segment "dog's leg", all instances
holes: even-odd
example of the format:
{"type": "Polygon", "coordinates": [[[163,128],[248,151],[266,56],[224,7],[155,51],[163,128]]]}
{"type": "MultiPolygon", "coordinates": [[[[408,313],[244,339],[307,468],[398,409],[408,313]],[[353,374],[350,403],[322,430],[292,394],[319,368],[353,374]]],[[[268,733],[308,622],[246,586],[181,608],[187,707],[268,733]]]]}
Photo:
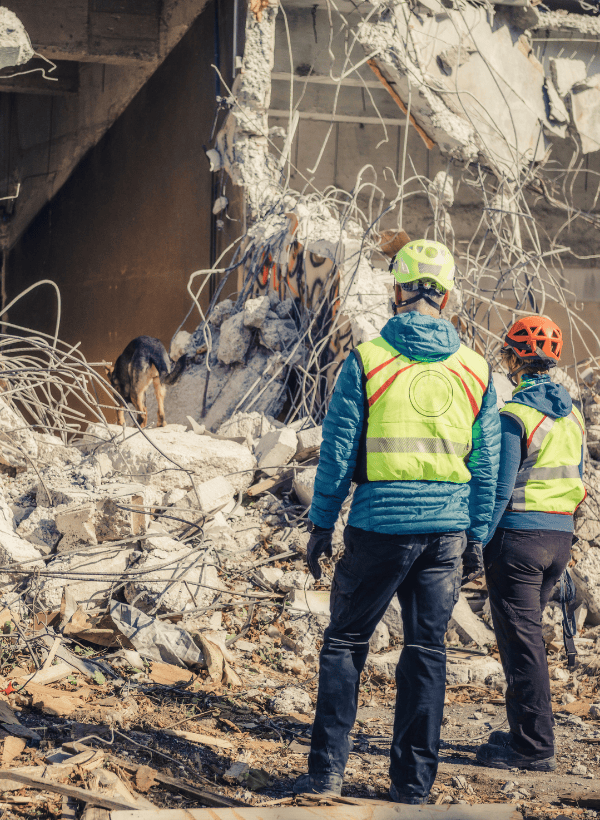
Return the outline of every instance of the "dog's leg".
{"type": "Polygon", "coordinates": [[[147,410],[145,402],[145,393],[147,386],[138,391],[132,390],[131,397],[131,401],[134,407],[138,412],[138,423],[143,429],[147,423],[147,410]]]}
{"type": "Polygon", "coordinates": [[[158,427],[166,427],[166,422],[164,404],[164,400],[166,392],[166,389],[165,385],[161,383],[159,375],[153,378],[155,394],[157,402],[158,427]]]}
{"type": "Polygon", "coordinates": [[[122,407],[118,408],[117,408],[116,412],[117,418],[117,424],[123,427],[124,423],[124,411],[122,407]]]}

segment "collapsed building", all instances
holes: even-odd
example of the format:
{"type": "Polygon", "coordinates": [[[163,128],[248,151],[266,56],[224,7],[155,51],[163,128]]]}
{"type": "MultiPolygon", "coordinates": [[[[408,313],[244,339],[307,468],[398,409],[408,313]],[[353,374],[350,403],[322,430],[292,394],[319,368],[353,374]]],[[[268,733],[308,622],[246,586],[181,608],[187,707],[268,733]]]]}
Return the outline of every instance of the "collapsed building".
{"type": "MultiPolygon", "coordinates": [[[[570,715],[599,716],[594,683],[600,608],[600,388],[594,302],[581,303],[596,289],[598,161],[600,154],[600,67],[595,53],[600,20],[583,2],[579,12],[556,3],[417,0],[410,3],[388,1],[367,6],[249,3],[243,59],[221,103],[223,115],[206,152],[214,179],[213,215],[223,230],[241,188],[244,206],[236,237],[213,264],[189,277],[190,312],[173,331],[170,358],[188,357],[181,379],[166,389],[166,427],[155,427],[156,405],[148,394],[149,427],[142,429],[131,412],[124,427],[109,423],[119,398],[83,354],[55,336],[9,328],[0,336],[3,390],[0,400],[0,602],[21,626],[33,665],[43,665],[56,638],[109,649],[98,670],[161,663],[192,671],[214,688],[250,691],[271,715],[310,714],[313,695],[308,693],[327,616],[331,570],[317,586],[305,570],[306,526],[321,439],[321,425],[339,368],[353,346],[375,337],[391,314],[389,260],[407,239],[427,235],[451,246],[460,274],[446,312],[464,340],[492,361],[500,404],[511,395],[498,355],[504,331],[519,314],[548,313],[569,329],[569,348],[556,377],[581,404],[587,425],[586,499],[577,512],[572,568],[576,584],[581,669],[553,698],[570,715]],[[277,648],[277,684],[268,668],[247,666],[277,648]],[[562,56],[569,41],[577,44],[577,55],[562,56]]],[[[501,698],[504,684],[501,666],[493,654],[494,638],[485,588],[473,583],[462,592],[448,631],[448,686],[479,686],[501,698]]],[[[404,635],[399,607],[394,601],[372,639],[369,674],[375,682],[392,680],[404,635]]],[[[544,615],[545,641],[562,684],[561,610],[556,595],[544,615]]],[[[334,544],[339,554],[349,501],[336,528],[334,544]]]]}

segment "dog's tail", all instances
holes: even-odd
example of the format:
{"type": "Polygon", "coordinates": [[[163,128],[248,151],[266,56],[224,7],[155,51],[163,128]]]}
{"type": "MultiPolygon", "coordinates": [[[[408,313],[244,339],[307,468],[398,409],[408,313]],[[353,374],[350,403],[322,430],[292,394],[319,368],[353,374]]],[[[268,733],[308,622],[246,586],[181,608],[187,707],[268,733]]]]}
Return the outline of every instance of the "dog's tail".
{"type": "Polygon", "coordinates": [[[161,383],[168,385],[173,385],[178,380],[186,366],[187,362],[187,354],[183,354],[177,361],[170,372],[165,375],[161,374],[161,383]]]}

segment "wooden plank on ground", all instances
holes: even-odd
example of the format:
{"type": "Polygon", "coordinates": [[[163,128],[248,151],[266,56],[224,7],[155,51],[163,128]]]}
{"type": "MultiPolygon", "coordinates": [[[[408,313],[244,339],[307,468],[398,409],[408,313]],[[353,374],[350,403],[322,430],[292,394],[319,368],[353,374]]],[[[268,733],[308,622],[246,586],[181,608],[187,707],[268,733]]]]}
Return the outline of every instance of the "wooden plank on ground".
{"type": "Polygon", "coordinates": [[[402,820],[522,820],[522,815],[513,805],[500,803],[465,805],[448,804],[437,806],[433,805],[383,804],[379,801],[365,801],[361,806],[343,804],[324,806],[282,806],[215,809],[181,809],[149,811],[111,811],[110,816],[111,820],[320,820],[402,820]]]}
{"type": "MultiPolygon", "coordinates": [[[[170,790],[184,794],[201,802],[208,806],[215,807],[222,807],[245,806],[244,802],[203,790],[191,785],[180,779],[168,776],[156,770],[152,770],[153,776],[156,781],[170,790]]],[[[135,774],[141,770],[150,768],[113,755],[107,755],[105,759],[109,762],[114,764],[127,772],[135,774]]],[[[76,741],[64,743],[62,749],[68,752],[81,752],[87,750],[91,751],[91,747],[76,741]]]]}
{"type": "Polygon", "coordinates": [[[13,769],[1,769],[0,774],[0,791],[2,790],[4,782],[19,783],[26,788],[32,788],[43,792],[47,791],[59,794],[113,811],[120,810],[131,810],[131,805],[121,801],[115,800],[82,788],[64,785],[44,778],[21,774],[13,769]]]}

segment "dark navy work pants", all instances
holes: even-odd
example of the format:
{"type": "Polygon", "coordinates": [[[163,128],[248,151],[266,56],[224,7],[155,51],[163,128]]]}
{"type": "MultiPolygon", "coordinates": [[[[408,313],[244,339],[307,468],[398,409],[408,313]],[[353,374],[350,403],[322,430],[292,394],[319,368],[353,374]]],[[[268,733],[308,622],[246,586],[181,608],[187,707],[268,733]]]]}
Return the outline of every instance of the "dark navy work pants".
{"type": "Polygon", "coordinates": [[[512,746],[518,752],[536,759],[543,759],[554,755],[553,717],[546,651],[542,631],[542,615],[554,586],[569,562],[572,539],[571,533],[551,530],[526,530],[498,529],[484,550],[484,558],[492,617],[499,651],[507,683],[506,706],[512,746]]]}
{"type": "Polygon", "coordinates": [[[461,558],[466,543],[463,532],[410,535],[389,535],[364,531],[348,525],[344,534],[345,552],[336,566],[331,595],[331,621],[325,632],[320,658],[319,688],[309,761],[309,773],[314,774],[336,773],[343,775],[349,753],[349,735],[356,717],[360,676],[369,651],[369,639],[396,593],[402,609],[404,644],[396,671],[397,696],[391,753],[390,776],[403,802],[421,803],[427,798],[437,772],[439,743],[445,693],[446,659],[444,640],[448,622],[459,593],[461,574],[461,558]]]}

